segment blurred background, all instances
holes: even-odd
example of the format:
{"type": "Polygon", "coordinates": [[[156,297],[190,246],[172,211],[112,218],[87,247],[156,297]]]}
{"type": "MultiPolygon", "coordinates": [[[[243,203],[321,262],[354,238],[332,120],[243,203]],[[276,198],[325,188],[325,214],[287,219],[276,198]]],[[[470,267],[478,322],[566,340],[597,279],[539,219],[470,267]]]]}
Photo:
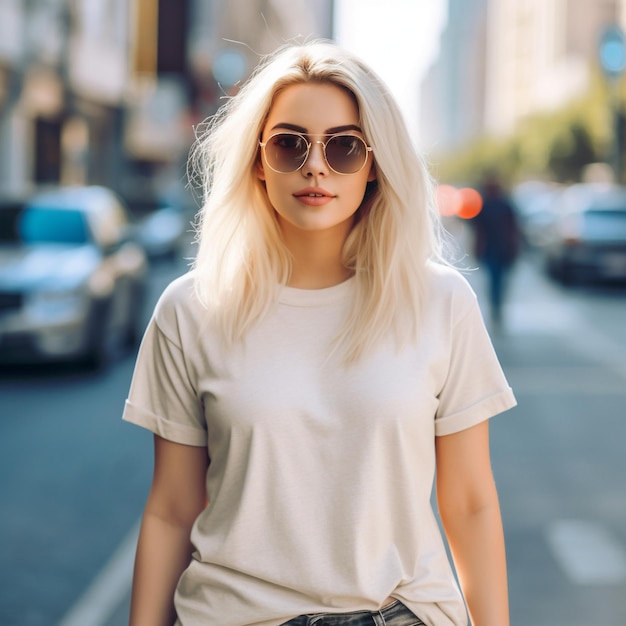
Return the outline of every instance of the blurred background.
{"type": "Polygon", "coordinates": [[[198,191],[187,183],[186,162],[196,129],[244,81],[262,55],[297,36],[333,38],[360,54],[381,74],[400,101],[412,138],[427,160],[438,183],[437,200],[449,235],[452,255],[477,292],[489,332],[520,405],[491,423],[493,462],[501,497],[509,561],[512,624],[543,626],[622,626],[626,625],[626,89],[624,85],[626,0],[25,0],[0,0],[0,625],[5,626],[121,626],[126,623],[134,543],[152,472],[151,435],[120,421],[137,347],[158,295],[168,282],[185,271],[194,253],[191,223],[198,208],[198,191]]]}

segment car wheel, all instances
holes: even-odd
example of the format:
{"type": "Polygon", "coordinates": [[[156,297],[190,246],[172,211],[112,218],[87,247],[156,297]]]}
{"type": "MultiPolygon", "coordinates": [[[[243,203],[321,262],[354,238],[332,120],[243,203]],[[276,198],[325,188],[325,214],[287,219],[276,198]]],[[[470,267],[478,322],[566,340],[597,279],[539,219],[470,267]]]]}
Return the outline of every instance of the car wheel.
{"type": "Polygon", "coordinates": [[[574,271],[571,267],[564,263],[563,263],[560,269],[559,280],[560,283],[565,286],[569,286],[573,285],[576,281],[576,276],[574,271]]]}
{"type": "Polygon", "coordinates": [[[132,306],[129,311],[129,315],[124,332],[123,341],[123,347],[127,349],[135,349],[139,344],[143,335],[143,327],[144,325],[143,314],[145,298],[145,289],[143,285],[136,285],[134,291],[132,299],[132,306]]]}
{"type": "Polygon", "coordinates": [[[547,263],[547,272],[550,277],[560,284],[565,286],[573,284],[574,278],[572,270],[562,261],[552,258],[550,258],[547,263]]]}
{"type": "Polygon", "coordinates": [[[558,282],[560,279],[560,270],[558,265],[555,259],[551,257],[547,257],[545,264],[545,270],[548,276],[554,280],[558,282]]]}
{"type": "Polygon", "coordinates": [[[83,365],[90,371],[98,371],[104,368],[110,360],[111,351],[110,344],[110,321],[109,316],[111,308],[111,302],[108,300],[99,302],[94,304],[89,324],[88,333],[88,345],[82,361],[83,365]]]}

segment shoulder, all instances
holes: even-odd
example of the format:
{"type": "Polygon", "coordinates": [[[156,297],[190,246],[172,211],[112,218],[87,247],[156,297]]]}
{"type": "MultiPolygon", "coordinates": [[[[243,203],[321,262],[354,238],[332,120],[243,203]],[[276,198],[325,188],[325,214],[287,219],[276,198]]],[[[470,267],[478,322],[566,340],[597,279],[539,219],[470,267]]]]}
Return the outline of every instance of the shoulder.
{"type": "Polygon", "coordinates": [[[192,272],[187,272],[170,282],[162,292],[157,302],[155,311],[161,314],[169,315],[172,311],[189,306],[195,298],[193,276],[192,272]]]}
{"type": "Polygon", "coordinates": [[[179,337],[183,328],[197,327],[202,319],[206,318],[206,311],[196,295],[193,272],[190,271],[180,276],[169,283],[160,296],[155,307],[153,317],[159,328],[171,339],[179,337]]]}
{"type": "Polygon", "coordinates": [[[442,323],[453,327],[470,312],[479,309],[477,296],[474,290],[461,270],[451,266],[433,262],[429,262],[427,266],[424,299],[426,318],[438,325],[442,323]]]}
{"type": "Polygon", "coordinates": [[[476,294],[466,278],[459,269],[451,266],[435,262],[428,262],[426,268],[426,284],[429,298],[452,300],[461,303],[465,302],[468,303],[476,301],[476,294]]]}

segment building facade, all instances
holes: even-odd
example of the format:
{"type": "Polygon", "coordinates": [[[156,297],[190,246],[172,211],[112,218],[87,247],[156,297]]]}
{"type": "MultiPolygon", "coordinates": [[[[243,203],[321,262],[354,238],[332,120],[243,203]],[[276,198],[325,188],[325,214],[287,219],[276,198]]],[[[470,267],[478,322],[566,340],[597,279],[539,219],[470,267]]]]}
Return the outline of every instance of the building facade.
{"type": "Polygon", "coordinates": [[[421,87],[420,115],[421,119],[419,141],[424,150],[437,152],[444,151],[452,146],[461,145],[475,137],[476,130],[485,125],[485,108],[487,0],[448,0],[448,19],[442,34],[438,57],[427,73],[421,87]]]}
{"type": "Polygon", "coordinates": [[[32,186],[66,184],[105,184],[128,198],[162,196],[170,185],[184,186],[184,162],[193,139],[194,124],[215,112],[223,97],[233,92],[263,54],[296,37],[332,37],[332,0],[94,0],[0,0],[0,193],[17,193],[32,186]]]}
{"type": "Polygon", "coordinates": [[[128,24],[125,0],[73,3],[60,0],[0,0],[0,80],[3,86],[0,97],[0,190],[17,191],[34,184],[103,182],[116,176],[123,117],[124,96],[128,85],[127,58],[125,51],[128,24]]]}
{"type": "Polygon", "coordinates": [[[423,142],[434,151],[445,153],[461,147],[481,136],[503,136],[513,131],[521,120],[532,114],[561,107],[585,91],[598,64],[598,45],[602,33],[611,23],[626,26],[626,0],[448,0],[448,23],[441,37],[440,54],[430,69],[421,87],[423,142]]]}

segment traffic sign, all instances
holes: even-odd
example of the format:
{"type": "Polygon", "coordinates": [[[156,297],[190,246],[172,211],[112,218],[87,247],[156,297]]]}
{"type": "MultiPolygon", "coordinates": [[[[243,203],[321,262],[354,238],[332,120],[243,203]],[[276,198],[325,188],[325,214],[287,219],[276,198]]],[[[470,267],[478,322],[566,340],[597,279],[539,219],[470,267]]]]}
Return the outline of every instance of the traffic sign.
{"type": "Polygon", "coordinates": [[[247,62],[242,52],[237,49],[227,48],[219,51],[214,58],[212,71],[215,81],[223,86],[232,87],[245,78],[247,70],[247,62]]]}
{"type": "Polygon", "coordinates": [[[599,51],[600,62],[603,70],[609,77],[617,77],[621,75],[626,68],[626,45],[624,33],[620,27],[614,25],[606,29],[602,35],[600,40],[599,51]]]}

